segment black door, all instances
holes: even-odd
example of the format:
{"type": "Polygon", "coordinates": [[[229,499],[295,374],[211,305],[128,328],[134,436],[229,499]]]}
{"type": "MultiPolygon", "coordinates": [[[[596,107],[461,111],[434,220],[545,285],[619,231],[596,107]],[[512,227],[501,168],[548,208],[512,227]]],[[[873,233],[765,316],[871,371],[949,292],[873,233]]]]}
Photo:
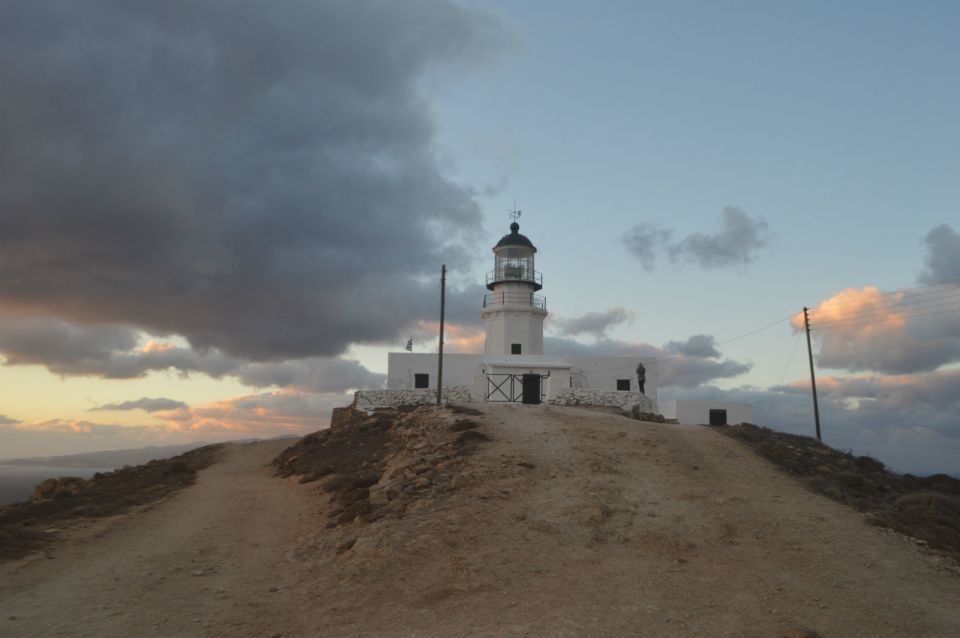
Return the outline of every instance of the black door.
{"type": "Polygon", "coordinates": [[[522,379],[522,388],[523,386],[522,401],[525,404],[537,404],[541,403],[541,376],[538,374],[523,374],[522,379]]]}
{"type": "Polygon", "coordinates": [[[709,420],[711,426],[718,426],[727,425],[727,410],[723,409],[709,409],[709,420]]]}

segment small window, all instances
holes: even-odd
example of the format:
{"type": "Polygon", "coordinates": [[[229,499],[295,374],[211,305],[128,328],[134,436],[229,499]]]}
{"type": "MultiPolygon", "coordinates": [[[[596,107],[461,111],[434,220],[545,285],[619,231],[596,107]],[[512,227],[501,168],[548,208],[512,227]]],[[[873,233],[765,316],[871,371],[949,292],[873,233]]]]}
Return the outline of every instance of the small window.
{"type": "Polygon", "coordinates": [[[429,388],[429,374],[425,373],[416,373],[414,376],[414,382],[415,388],[429,388]]]}
{"type": "Polygon", "coordinates": [[[517,343],[515,343],[511,345],[511,354],[514,355],[520,355],[522,352],[522,348],[521,344],[517,343]]]}
{"type": "Polygon", "coordinates": [[[617,391],[630,391],[630,379],[617,379],[617,391]]]}

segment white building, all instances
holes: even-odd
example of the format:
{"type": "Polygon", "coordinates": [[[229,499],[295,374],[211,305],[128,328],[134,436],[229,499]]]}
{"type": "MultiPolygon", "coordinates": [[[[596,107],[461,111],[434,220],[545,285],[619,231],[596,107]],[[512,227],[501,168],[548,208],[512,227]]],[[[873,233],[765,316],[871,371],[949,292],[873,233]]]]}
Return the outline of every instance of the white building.
{"type": "MultiPolygon", "coordinates": [[[[486,329],[484,354],[443,354],[443,395],[453,400],[606,405],[629,409],[638,404],[643,411],[656,412],[657,372],[655,360],[626,357],[553,356],[544,352],[543,325],[547,312],[544,298],[537,294],[543,286],[542,274],[535,270],[536,247],[527,237],[519,233],[519,225],[515,221],[494,248],[494,269],[486,275],[487,294],[483,297],[482,314],[486,329]],[[645,367],[645,385],[639,388],[638,363],[645,367]]],[[[429,402],[436,395],[437,353],[389,353],[387,391],[358,392],[358,405],[368,409],[392,405],[429,402]]]]}
{"type": "Polygon", "coordinates": [[[693,425],[705,424],[712,425],[737,425],[743,423],[752,423],[752,408],[750,404],[701,400],[673,400],[662,403],[662,415],[669,419],[676,419],[680,424],[693,425]]]}

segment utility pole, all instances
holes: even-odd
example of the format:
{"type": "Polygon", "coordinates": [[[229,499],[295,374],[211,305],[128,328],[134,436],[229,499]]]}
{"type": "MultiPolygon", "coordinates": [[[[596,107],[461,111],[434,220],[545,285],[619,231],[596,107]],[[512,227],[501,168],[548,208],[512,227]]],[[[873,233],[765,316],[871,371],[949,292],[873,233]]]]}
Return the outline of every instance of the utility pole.
{"type": "Polygon", "coordinates": [[[822,442],[816,385],[810,333],[810,326],[808,314],[808,307],[803,308],[805,330],[807,339],[808,353],[811,382],[816,431],[816,437],[818,441],[822,442]]]}
{"type": "Polygon", "coordinates": [[[441,405],[442,399],[442,384],[443,362],[444,333],[445,311],[445,288],[446,266],[442,264],[441,277],[440,310],[439,346],[438,363],[437,386],[437,405],[441,405]]]}

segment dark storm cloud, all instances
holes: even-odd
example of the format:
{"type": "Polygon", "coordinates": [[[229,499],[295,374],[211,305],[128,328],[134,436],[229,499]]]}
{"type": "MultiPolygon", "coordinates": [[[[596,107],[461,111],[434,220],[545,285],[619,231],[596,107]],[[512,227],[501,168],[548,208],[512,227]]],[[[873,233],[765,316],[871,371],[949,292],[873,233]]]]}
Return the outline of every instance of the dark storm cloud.
{"type": "Polygon", "coordinates": [[[259,387],[278,386],[317,392],[339,392],[356,388],[377,388],[383,385],[384,375],[371,372],[355,361],[337,358],[309,357],[297,360],[254,362],[227,355],[215,349],[199,352],[193,349],[150,341],[141,347],[135,332],[126,326],[109,325],[77,326],[58,319],[18,317],[0,315],[0,352],[7,365],[38,364],[59,375],[88,376],[115,379],[140,378],[152,371],[172,370],[181,374],[200,373],[216,378],[232,376],[246,384],[259,387]]]}
{"type": "Polygon", "coordinates": [[[608,330],[617,325],[628,323],[633,320],[634,316],[632,312],[620,307],[615,307],[603,312],[592,312],[578,317],[553,319],[550,325],[562,336],[573,336],[581,334],[588,334],[598,338],[604,337],[608,330]]]}
{"type": "Polygon", "coordinates": [[[682,240],[670,245],[668,249],[671,259],[690,261],[705,269],[739,266],[746,266],[756,258],[760,250],[766,246],[769,239],[768,223],[751,217],[739,208],[725,207],[722,214],[720,231],[713,233],[693,233],[682,240]]]}
{"type": "Polygon", "coordinates": [[[927,252],[925,268],[918,278],[919,282],[925,284],[934,284],[960,281],[960,235],[950,225],[942,224],[929,231],[924,240],[927,252]]]}
{"type": "Polygon", "coordinates": [[[628,249],[640,262],[644,270],[653,271],[659,250],[664,249],[672,261],[686,261],[697,265],[703,269],[714,269],[749,265],[756,259],[760,252],[768,243],[771,237],[767,222],[750,216],[740,208],[725,207],[720,220],[720,229],[714,233],[693,233],[677,241],[669,241],[675,231],[646,223],[636,225],[624,235],[623,240],[628,249]]]}
{"type": "Polygon", "coordinates": [[[118,411],[141,410],[148,412],[153,412],[178,409],[188,407],[186,403],[166,398],[153,398],[143,397],[139,399],[101,405],[90,409],[90,411],[118,411]]]}
{"type": "Polygon", "coordinates": [[[669,341],[663,347],[670,352],[690,356],[708,358],[719,358],[722,354],[715,348],[716,340],[712,335],[700,334],[692,336],[685,341],[669,341]]]}
{"type": "Polygon", "coordinates": [[[378,389],[385,384],[385,375],[370,371],[356,361],[330,358],[307,358],[307,359],[278,362],[246,363],[239,367],[235,374],[240,381],[248,385],[259,387],[275,386],[293,388],[308,392],[334,393],[357,389],[378,389]]]}
{"type": "MultiPolygon", "coordinates": [[[[468,263],[480,225],[470,190],[448,180],[434,154],[429,104],[421,89],[428,73],[455,74],[511,44],[504,28],[493,15],[443,0],[386,3],[357,0],[352,2],[175,0],[153,3],[11,1],[0,4],[0,304],[19,313],[62,319],[71,324],[114,324],[91,345],[90,360],[102,360],[103,348],[122,351],[135,329],[185,336],[195,348],[246,359],[269,360],[340,354],[349,343],[388,340],[424,315],[434,291],[434,272],[440,263],[468,263]]],[[[104,371],[105,376],[136,375],[137,361],[112,361],[133,369],[104,371]]]]}
{"type": "MultiPolygon", "coordinates": [[[[895,470],[926,474],[945,471],[960,476],[960,423],[957,419],[956,399],[952,403],[947,395],[937,391],[935,397],[924,397],[920,387],[926,381],[949,392],[950,385],[957,391],[955,379],[934,379],[948,374],[941,370],[920,381],[910,400],[904,402],[893,396],[902,391],[889,388],[878,394],[876,400],[852,401],[839,390],[819,392],[821,423],[824,442],[837,449],[850,450],[859,455],[870,455],[892,466],[895,470]]],[[[659,394],[660,402],[675,399],[701,399],[751,404],[755,423],[790,433],[813,436],[815,431],[811,397],[808,383],[799,383],[767,389],[746,387],[725,390],[708,385],[681,390],[669,388],[659,394]]],[[[831,385],[818,379],[818,391],[831,385]]],[[[881,376],[875,383],[889,385],[899,384],[881,381],[881,376]]]]}
{"type": "Polygon", "coordinates": [[[641,265],[646,271],[651,272],[655,269],[656,259],[660,249],[667,245],[673,231],[650,223],[641,223],[630,229],[622,239],[630,252],[640,261],[641,265]]]}
{"type": "MultiPolygon", "coordinates": [[[[674,353],[666,348],[640,342],[633,343],[608,339],[600,339],[591,344],[583,344],[572,339],[553,337],[544,337],[544,350],[556,355],[585,356],[633,356],[658,359],[657,370],[659,386],[690,388],[719,379],[736,377],[751,370],[751,365],[734,361],[719,361],[701,356],[689,356],[674,353]]],[[[694,339],[702,337],[698,334],[694,339]]]]}
{"type": "MultiPolygon", "coordinates": [[[[828,377],[818,380],[818,394],[846,399],[854,398],[858,400],[860,408],[878,412],[901,412],[905,410],[927,409],[960,415],[960,370],[948,370],[908,375],[878,375],[847,377],[828,377]]],[[[772,388],[777,391],[807,393],[808,385],[794,385],[772,388]]],[[[949,421],[956,426],[954,434],[960,437],[960,420],[955,416],[949,421]]]]}

